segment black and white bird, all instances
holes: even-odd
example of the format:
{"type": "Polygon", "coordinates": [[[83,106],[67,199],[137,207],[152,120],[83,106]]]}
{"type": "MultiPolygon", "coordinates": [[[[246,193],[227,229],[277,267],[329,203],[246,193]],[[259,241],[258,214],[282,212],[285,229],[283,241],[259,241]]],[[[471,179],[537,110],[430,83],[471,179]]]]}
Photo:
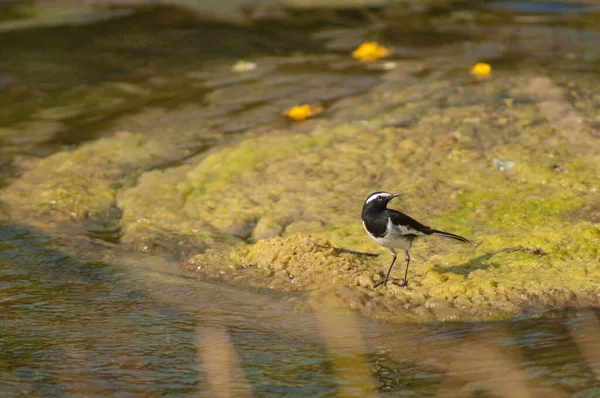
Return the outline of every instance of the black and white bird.
{"type": "Polygon", "coordinates": [[[396,210],[387,208],[387,204],[393,199],[402,194],[383,192],[376,192],[369,195],[364,203],[361,216],[364,228],[370,237],[378,244],[389,249],[392,256],[392,261],[384,279],[376,283],[375,287],[387,284],[389,277],[397,255],[395,249],[403,249],[405,254],[406,267],[404,275],[404,279],[398,286],[407,286],[407,275],[410,259],[409,250],[414,240],[419,237],[427,235],[438,235],[458,240],[462,242],[469,242],[466,238],[453,234],[433,229],[420,223],[407,215],[396,210]]]}

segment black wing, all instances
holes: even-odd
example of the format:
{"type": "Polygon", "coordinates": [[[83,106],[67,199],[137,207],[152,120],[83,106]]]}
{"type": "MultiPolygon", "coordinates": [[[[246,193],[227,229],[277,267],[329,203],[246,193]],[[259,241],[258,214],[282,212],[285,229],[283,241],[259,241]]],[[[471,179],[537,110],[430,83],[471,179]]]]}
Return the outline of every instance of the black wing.
{"type": "Polygon", "coordinates": [[[391,219],[393,224],[397,225],[406,226],[409,230],[411,229],[422,233],[428,235],[432,234],[433,230],[429,227],[424,225],[405,214],[398,211],[392,209],[388,209],[391,219]]]}

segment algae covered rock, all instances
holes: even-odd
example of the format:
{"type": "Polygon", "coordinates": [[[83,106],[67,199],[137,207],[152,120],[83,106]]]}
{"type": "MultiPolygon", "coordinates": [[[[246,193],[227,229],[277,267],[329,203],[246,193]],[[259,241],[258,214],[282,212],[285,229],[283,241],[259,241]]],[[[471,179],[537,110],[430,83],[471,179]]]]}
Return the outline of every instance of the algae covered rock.
{"type": "MultiPolygon", "coordinates": [[[[368,97],[347,102],[345,111],[371,115],[370,121],[318,127],[308,134],[292,135],[280,132],[244,141],[235,147],[221,150],[191,169],[186,183],[190,190],[189,202],[196,217],[204,219],[215,213],[214,224],[220,230],[261,239],[278,233],[291,239],[297,231],[330,240],[333,244],[360,250],[373,250],[360,225],[359,214],[365,195],[379,189],[405,192],[403,199],[394,205],[430,225],[464,235],[476,242],[476,246],[457,245],[435,238],[419,240],[413,249],[412,284],[405,291],[393,286],[366,295],[373,299],[359,301],[358,310],[367,315],[390,317],[400,314],[440,319],[493,318],[521,313],[530,308],[541,309],[576,306],[598,306],[599,300],[600,266],[598,262],[599,231],[597,221],[574,217],[598,198],[600,160],[592,147],[580,147],[582,137],[592,137],[590,128],[579,123],[577,136],[555,133],[561,128],[538,93],[520,89],[540,80],[538,76],[523,76],[462,87],[452,82],[418,82],[398,92],[374,92],[368,97]],[[414,125],[386,126],[397,115],[414,120],[414,125]],[[431,106],[442,98],[449,105],[440,109],[431,106]],[[515,98],[506,99],[506,86],[515,98]],[[509,168],[497,167],[508,159],[509,168]]],[[[285,290],[321,290],[335,277],[336,294],[366,286],[374,276],[368,272],[350,279],[323,271],[323,282],[300,283],[294,267],[276,270],[273,265],[262,266],[269,271],[262,285],[285,290]]],[[[234,253],[242,259],[226,261],[233,269],[219,277],[246,280],[237,272],[260,252],[266,265],[264,250],[279,239],[258,242],[256,248],[234,253]]],[[[566,102],[560,104],[561,112],[575,118],[583,116],[566,102]]],[[[194,259],[203,270],[216,266],[209,256],[194,259]]],[[[359,260],[365,264],[387,266],[387,260],[359,260]]],[[[296,250],[288,247],[290,257],[296,250]]]]}
{"type": "Polygon", "coordinates": [[[155,252],[157,249],[188,252],[192,250],[203,250],[210,246],[213,250],[238,244],[243,242],[235,236],[221,233],[211,225],[211,220],[192,217],[184,211],[189,191],[184,181],[192,166],[185,165],[174,169],[150,171],[141,176],[134,187],[120,192],[117,197],[119,208],[123,211],[121,219],[122,242],[144,252],[155,252]]]}
{"type": "Polygon", "coordinates": [[[226,254],[207,253],[193,256],[186,261],[186,265],[209,276],[248,282],[258,285],[290,291],[308,291],[321,289],[336,285],[347,286],[372,285],[371,275],[362,256],[341,251],[324,240],[297,233],[285,238],[277,237],[258,241],[257,244],[241,246],[226,254]]]}
{"type": "MultiPolygon", "coordinates": [[[[368,95],[348,101],[338,115],[370,115],[368,120],[349,122],[321,122],[309,131],[280,130],[244,139],[228,147],[217,148],[196,163],[146,174],[134,189],[124,190],[119,196],[125,242],[139,242],[144,223],[157,232],[151,240],[160,241],[166,236],[206,240],[208,252],[187,261],[208,275],[282,290],[319,292],[332,291],[338,295],[360,295],[347,301],[363,314],[380,317],[409,316],[440,319],[493,318],[520,313],[529,309],[598,305],[597,287],[600,282],[598,226],[583,215],[598,198],[600,159],[592,147],[580,147],[581,137],[590,135],[590,128],[580,124],[577,137],[555,133],[561,126],[548,112],[548,103],[538,99],[539,94],[520,89],[540,77],[527,75],[463,86],[460,80],[429,78],[408,82],[406,77],[391,80],[368,95]],[[335,246],[367,251],[375,250],[360,224],[360,209],[367,194],[379,189],[404,192],[403,198],[392,205],[431,226],[469,237],[476,245],[460,245],[433,237],[418,241],[412,249],[411,284],[405,290],[393,285],[373,291],[369,288],[375,275],[372,266],[387,266],[389,260],[354,258],[349,253],[323,260],[327,253],[298,236],[310,235],[312,240],[325,239],[335,246]],[[343,273],[332,263],[346,267],[348,261],[358,268],[343,273]],[[411,123],[389,123],[400,118],[411,123]],[[440,100],[448,105],[439,109],[440,100]]],[[[583,116],[566,102],[560,104],[563,114],[583,116]]],[[[402,271],[399,263],[393,273],[402,271]]]]}
{"type": "Polygon", "coordinates": [[[155,166],[171,156],[177,156],[178,150],[171,149],[154,140],[149,140],[140,134],[122,132],[113,137],[101,139],[72,151],[59,152],[40,161],[1,192],[1,199],[4,204],[10,206],[12,216],[18,220],[42,226],[46,229],[57,223],[73,220],[101,219],[114,216],[116,205],[116,192],[134,182],[136,177],[149,168],[155,166]]]}
{"type": "MultiPolygon", "coordinates": [[[[368,94],[337,102],[331,118],[311,121],[299,127],[288,125],[259,134],[255,132],[212,148],[209,153],[187,158],[182,165],[168,161],[183,156],[174,140],[131,133],[103,139],[44,159],[2,191],[2,200],[15,209],[12,215],[33,223],[112,218],[120,229],[122,243],[142,251],[183,252],[189,266],[210,277],[292,292],[307,292],[313,301],[328,293],[364,315],[392,319],[488,319],[514,315],[529,310],[573,306],[598,306],[600,277],[598,220],[597,216],[600,160],[588,108],[584,113],[560,95],[562,89],[549,79],[530,74],[465,83],[465,79],[430,73],[418,78],[405,71],[396,71],[368,94]],[[373,290],[373,281],[389,263],[389,257],[372,258],[334,250],[332,246],[364,251],[378,250],[364,233],[360,220],[361,205],[370,192],[382,190],[405,193],[392,205],[430,226],[468,237],[475,245],[461,245],[431,236],[413,245],[409,288],[392,285],[373,290]],[[547,99],[537,91],[543,89],[553,94],[547,99]]],[[[399,262],[391,275],[401,275],[403,265],[399,262]]]]}
{"type": "MultiPolygon", "coordinates": [[[[435,258],[427,264],[412,264],[410,284],[403,288],[390,283],[385,287],[374,289],[374,280],[383,278],[383,270],[389,261],[387,256],[377,259],[358,253],[351,253],[335,247],[325,240],[298,233],[289,236],[260,240],[254,245],[238,247],[227,254],[207,253],[193,256],[186,261],[186,266],[201,273],[205,277],[289,292],[308,292],[312,304],[335,297],[348,307],[365,316],[397,321],[436,319],[440,320],[499,319],[516,315],[532,309],[540,310],[561,307],[596,306],[600,303],[600,295],[597,289],[600,279],[599,267],[581,266],[562,262],[557,255],[517,248],[476,256],[466,263],[448,267],[440,264],[435,258]]],[[[600,244],[600,237],[596,231],[584,231],[594,243],[600,244]]],[[[400,272],[402,265],[398,264],[396,272],[400,272]]]]}
{"type": "Polygon", "coordinates": [[[349,189],[357,182],[357,164],[365,154],[361,148],[354,149],[346,144],[360,131],[354,126],[348,125],[332,129],[321,129],[311,134],[281,132],[246,140],[235,146],[213,151],[196,164],[148,173],[141,178],[135,188],[123,191],[119,196],[119,206],[124,213],[122,221],[124,240],[135,242],[141,221],[159,231],[170,231],[176,234],[217,234],[226,239],[231,237],[254,240],[285,233],[286,228],[312,228],[316,234],[327,236],[345,236],[350,240],[357,238],[360,225],[356,223],[356,214],[360,212],[362,194],[349,189]],[[339,145],[345,157],[330,157],[327,152],[336,150],[339,145]]]}

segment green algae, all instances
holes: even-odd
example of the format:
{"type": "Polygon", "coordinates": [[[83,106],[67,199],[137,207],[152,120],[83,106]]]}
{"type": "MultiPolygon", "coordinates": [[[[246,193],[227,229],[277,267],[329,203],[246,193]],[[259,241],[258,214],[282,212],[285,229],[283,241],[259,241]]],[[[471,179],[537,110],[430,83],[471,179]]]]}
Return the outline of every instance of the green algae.
{"type": "MultiPolygon", "coordinates": [[[[365,315],[389,320],[460,319],[502,319],[519,313],[525,309],[541,309],[557,306],[571,305],[576,306],[597,305],[598,299],[595,287],[600,280],[600,274],[597,270],[590,280],[589,268],[571,269],[568,281],[564,277],[565,270],[552,266],[548,260],[553,254],[530,253],[517,250],[479,256],[462,266],[445,267],[438,265],[419,271],[406,289],[391,285],[382,289],[373,289],[374,279],[380,279],[382,275],[374,267],[378,261],[365,256],[341,252],[335,249],[326,241],[303,234],[293,234],[286,238],[278,237],[259,241],[255,245],[239,247],[226,255],[213,253],[196,255],[187,261],[187,266],[199,271],[207,277],[281,290],[307,292],[316,305],[328,295],[332,295],[347,303],[351,303],[351,308],[365,315]]],[[[599,236],[596,230],[593,243],[598,243],[599,236]]]]}
{"type": "Polygon", "coordinates": [[[13,218],[21,221],[25,220],[46,228],[50,227],[55,223],[62,223],[72,220],[85,220],[110,216],[115,205],[117,192],[132,183],[136,176],[144,172],[146,167],[152,166],[165,157],[176,156],[178,151],[174,148],[170,150],[159,142],[147,139],[142,135],[123,132],[114,137],[102,139],[69,152],[59,152],[38,162],[35,166],[1,192],[1,200],[11,208],[13,218]]]}
{"type": "MultiPolygon", "coordinates": [[[[496,101],[492,95],[505,95],[506,82],[490,81],[473,86],[461,94],[452,82],[427,87],[427,82],[416,83],[413,90],[372,94],[378,99],[368,104],[362,100],[353,111],[373,115],[373,120],[339,124],[323,123],[307,134],[281,131],[243,141],[232,147],[217,150],[193,166],[185,166],[166,180],[165,192],[176,191],[181,198],[172,203],[185,209],[185,216],[151,217],[158,227],[189,234],[195,224],[197,231],[251,239],[258,242],[251,246],[237,244],[231,252],[223,245],[191,258],[187,263],[208,276],[282,290],[318,292],[329,291],[352,302],[352,308],[364,314],[389,319],[445,319],[500,318],[515,315],[531,307],[541,309],[553,306],[596,305],[599,297],[594,293],[600,274],[597,266],[598,226],[586,221],[575,222],[569,217],[598,195],[597,156],[582,153],[543,123],[543,113],[532,98],[496,101]],[[369,192],[380,189],[404,192],[403,199],[392,204],[432,226],[470,237],[476,245],[461,245],[439,238],[422,239],[414,245],[410,287],[403,290],[393,285],[372,291],[373,281],[389,263],[387,257],[372,259],[337,254],[329,249],[315,249],[313,241],[368,251],[377,250],[363,232],[359,217],[362,201],[369,192]],[[393,114],[412,115],[420,112],[416,125],[405,127],[383,127],[393,114]],[[454,106],[437,110],[430,106],[439,100],[439,95],[454,96],[454,106]],[[403,99],[419,92],[437,93],[423,98],[419,107],[403,99]],[[493,166],[496,158],[514,161],[516,166],[506,171],[493,166]],[[458,98],[473,95],[487,99],[476,105],[458,98]]],[[[147,195],[156,185],[142,183],[137,187],[147,195]]],[[[508,85],[525,85],[529,77],[515,78],[508,85]]],[[[148,215],[154,211],[135,206],[148,215]]],[[[134,191],[124,191],[124,199],[134,191]]],[[[134,207],[123,202],[124,209],[134,207]]]]}
{"type": "Polygon", "coordinates": [[[117,199],[118,206],[124,210],[121,220],[122,242],[144,252],[156,252],[159,247],[164,251],[170,251],[174,254],[178,251],[204,250],[208,247],[216,248],[224,246],[228,247],[240,242],[234,237],[220,234],[210,225],[209,221],[189,217],[186,213],[181,211],[185,205],[186,198],[190,191],[189,185],[184,182],[185,176],[190,170],[190,166],[183,166],[178,168],[148,172],[141,176],[137,182],[136,186],[119,192],[117,199]]]}
{"type": "MultiPolygon", "coordinates": [[[[599,238],[598,226],[588,222],[573,222],[569,216],[596,197],[599,180],[595,170],[599,167],[597,157],[583,154],[565,138],[554,134],[552,128],[537,126],[546,110],[538,111],[529,101],[502,103],[487,100],[487,105],[446,108],[441,113],[421,115],[417,125],[411,128],[379,128],[378,120],[334,127],[327,131],[329,141],[307,153],[291,139],[294,162],[287,158],[288,151],[281,148],[281,134],[275,134],[243,144],[245,149],[258,144],[261,158],[250,172],[246,166],[237,176],[227,175],[228,181],[244,192],[239,198],[254,197],[254,205],[247,203],[246,207],[262,234],[281,233],[293,242],[296,232],[310,233],[315,238],[325,238],[337,245],[373,251],[358,221],[361,202],[369,192],[378,188],[404,192],[403,201],[394,204],[434,227],[465,235],[476,242],[476,246],[457,246],[450,242],[435,238],[419,240],[414,246],[411,285],[404,291],[392,286],[367,295],[376,296],[389,307],[389,300],[404,303],[400,313],[447,319],[507,317],[532,308],[597,305],[598,297],[595,291],[600,275],[597,263],[599,238]],[[465,118],[471,118],[486,141],[465,132],[465,118]],[[504,171],[493,166],[496,158],[515,161],[514,168],[504,171]],[[528,135],[517,144],[505,132],[528,129],[528,135]],[[284,206],[277,206],[284,184],[285,194],[296,196],[284,206]],[[440,126],[456,126],[457,132],[444,135],[438,132],[440,126]],[[318,184],[307,178],[318,166],[318,184]],[[285,177],[292,169],[295,180],[282,182],[281,175],[285,177]],[[240,182],[250,178],[253,187],[246,189],[240,182]],[[502,122],[493,128],[483,124],[492,123],[502,122]],[[306,189],[312,193],[307,197],[301,193],[306,189]],[[567,172],[556,170],[559,163],[567,172]],[[256,190],[269,194],[256,196],[256,190]],[[293,202],[293,211],[285,212],[293,202]],[[379,182],[375,186],[368,177],[379,182]]],[[[317,291],[334,285],[340,295],[351,285],[369,286],[376,274],[372,267],[387,264],[387,260],[360,260],[364,274],[354,280],[340,277],[337,270],[319,282],[292,286],[284,278],[300,271],[311,272],[297,267],[272,269],[266,264],[279,261],[266,254],[259,263],[271,271],[261,277],[279,279],[268,286],[279,289],[304,289],[317,291]]],[[[243,258],[254,259],[256,254],[247,248],[238,255],[238,271],[246,272],[243,258]]],[[[201,255],[193,260],[203,269],[221,268],[201,255]]],[[[312,258],[305,266],[324,270],[328,268],[312,258]]],[[[222,186],[216,186],[221,191],[208,189],[213,197],[228,191],[222,186]]],[[[385,310],[375,316],[394,318],[399,315],[385,310]]],[[[212,210],[223,216],[229,215],[216,203],[212,210]]],[[[372,316],[371,304],[356,309],[372,316]]],[[[250,283],[236,271],[230,271],[234,278],[250,283]]],[[[256,250],[265,250],[264,241],[258,241],[256,250]]],[[[313,135],[322,135],[325,128],[314,130],[313,135]]],[[[514,79],[513,84],[525,84],[525,79],[514,79]]],[[[393,94],[387,98],[401,104],[393,94]]],[[[229,279],[227,271],[217,277],[229,279]]],[[[483,88],[486,95],[495,90],[483,88]]]]}
{"type": "MultiPolygon", "coordinates": [[[[191,183],[195,193],[208,194],[227,188],[231,181],[235,179],[243,179],[254,170],[266,167],[268,162],[275,162],[293,155],[295,151],[301,150],[305,151],[325,143],[325,140],[305,135],[295,135],[291,137],[277,137],[269,142],[269,146],[265,146],[252,140],[244,141],[236,147],[207,156],[199,165],[189,172],[188,179],[191,183]]],[[[193,196],[189,200],[194,201],[193,196]]]]}
{"type": "MultiPolygon", "coordinates": [[[[586,212],[598,199],[600,158],[584,124],[567,125],[551,113],[556,108],[572,122],[584,116],[560,96],[561,88],[534,74],[464,84],[465,80],[434,74],[421,79],[398,70],[368,94],[343,101],[331,118],[250,136],[166,170],[149,170],[158,161],[178,154],[172,139],[127,134],[105,139],[49,157],[3,191],[2,199],[22,212],[22,218],[61,220],[100,217],[118,205],[123,243],[142,251],[184,252],[187,265],[208,277],[286,291],[307,292],[313,304],[330,294],[365,316],[396,320],[505,318],[533,309],[598,305],[597,285],[600,281],[598,221],[586,220],[586,212]],[[467,236],[474,244],[464,245],[438,237],[423,238],[413,245],[409,288],[392,286],[372,288],[389,263],[389,255],[369,240],[360,223],[361,204],[370,192],[383,189],[405,193],[391,205],[436,228],[467,236]],[[375,259],[334,250],[331,245],[385,254],[375,259]],[[551,90],[550,100],[526,87],[531,84],[551,90]],[[495,161],[514,162],[512,167],[500,168],[495,161]],[[576,132],[574,138],[561,129],[568,128],[576,132]],[[590,139],[588,146],[580,146],[583,137],[590,139]]],[[[403,273],[399,262],[392,275],[403,273]]]]}

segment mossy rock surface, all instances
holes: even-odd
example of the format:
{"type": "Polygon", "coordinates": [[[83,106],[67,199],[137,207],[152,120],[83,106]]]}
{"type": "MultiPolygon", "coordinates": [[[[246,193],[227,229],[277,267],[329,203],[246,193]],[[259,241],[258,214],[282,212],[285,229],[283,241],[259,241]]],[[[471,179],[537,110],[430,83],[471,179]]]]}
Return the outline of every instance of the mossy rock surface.
{"type": "MultiPolygon", "coordinates": [[[[490,319],[515,315],[534,309],[598,305],[600,277],[598,224],[600,149],[594,134],[589,101],[573,104],[560,94],[566,91],[545,76],[521,74],[478,81],[430,74],[417,79],[410,65],[387,75],[370,93],[337,102],[329,118],[246,137],[175,166],[156,169],[155,163],[182,155],[170,140],[130,133],[103,139],[43,160],[2,192],[3,201],[13,206],[21,220],[82,220],[118,208],[122,243],[141,250],[181,251],[187,259],[185,263],[211,277],[288,291],[306,291],[315,301],[323,294],[333,294],[364,315],[389,319],[490,319]],[[413,245],[409,288],[394,286],[372,289],[372,281],[389,262],[387,251],[377,248],[364,233],[360,220],[361,205],[368,194],[381,189],[405,194],[391,204],[429,226],[468,237],[472,246],[437,237],[424,238],[413,245]],[[375,259],[337,252],[318,245],[385,253],[375,259]]],[[[400,261],[392,275],[402,275],[400,261]]]]}
{"type": "MultiPolygon", "coordinates": [[[[257,245],[212,251],[189,260],[210,276],[287,290],[362,292],[373,299],[354,300],[352,306],[369,316],[440,318],[446,319],[503,317],[542,308],[597,305],[600,279],[598,219],[586,219],[584,210],[597,203],[599,157],[588,147],[582,146],[582,137],[593,137],[586,123],[570,124],[571,131],[564,131],[549,107],[554,107],[571,119],[581,119],[581,113],[555,95],[539,100],[539,94],[522,88],[531,84],[555,87],[550,80],[536,76],[521,76],[502,81],[479,82],[464,88],[462,80],[401,82],[403,89],[395,93],[393,82],[385,91],[348,102],[342,111],[371,115],[369,120],[347,123],[322,123],[307,134],[281,131],[245,140],[234,146],[215,151],[196,165],[187,167],[170,185],[182,195],[181,206],[188,220],[207,220],[213,232],[258,241],[257,245]],[[463,245],[436,237],[419,240],[412,250],[411,284],[406,291],[393,285],[373,292],[369,287],[375,271],[388,264],[388,257],[367,261],[344,253],[340,272],[338,256],[318,260],[324,253],[316,249],[296,259],[296,232],[328,241],[337,246],[366,251],[376,250],[360,224],[360,209],[367,194],[381,188],[406,194],[391,205],[434,227],[467,236],[475,245],[463,245]],[[258,257],[262,272],[242,267],[258,257]],[[415,120],[410,126],[393,127],[393,119],[415,120]],[[289,266],[277,268],[284,252],[293,259],[289,266]],[[432,105],[442,99],[449,105],[440,109],[432,105]]],[[[154,184],[148,184],[146,194],[140,184],[138,195],[148,195],[154,184]]],[[[178,228],[175,218],[163,224],[167,228],[178,228]]],[[[393,272],[401,275],[401,264],[393,272]]]]}
{"type": "Polygon", "coordinates": [[[83,145],[75,150],[59,152],[37,162],[27,162],[27,171],[1,192],[0,197],[4,205],[9,208],[13,220],[33,225],[44,230],[58,230],[72,227],[79,231],[84,225],[86,229],[114,229],[115,220],[118,226],[121,211],[117,207],[117,192],[132,186],[140,175],[186,154],[175,145],[167,145],[159,140],[149,139],[141,133],[119,132],[113,136],[83,145]]]}
{"type": "MultiPolygon", "coordinates": [[[[335,296],[339,302],[365,316],[394,321],[419,320],[433,320],[502,319],[533,310],[540,310],[566,307],[597,306],[600,302],[597,286],[600,281],[600,271],[595,267],[561,263],[559,256],[517,247],[494,253],[479,254],[466,262],[444,267],[436,257],[425,264],[413,263],[407,288],[390,283],[384,287],[374,288],[375,281],[382,279],[385,266],[390,259],[386,256],[374,259],[368,256],[340,251],[325,240],[298,233],[285,237],[277,237],[259,241],[254,245],[239,247],[228,254],[214,253],[196,255],[186,261],[186,266],[214,279],[292,292],[307,292],[314,305],[335,296]]],[[[598,243],[597,231],[587,231],[597,235],[592,237],[598,243]]]]}
{"type": "Polygon", "coordinates": [[[15,212],[27,212],[32,220],[52,213],[56,219],[81,219],[101,213],[111,207],[115,201],[116,183],[136,171],[136,163],[147,161],[157,154],[153,150],[145,145],[141,135],[125,133],[116,138],[104,139],[82,147],[72,152],[67,151],[58,153],[42,160],[34,167],[26,172],[7,189],[3,191],[2,200],[12,206],[15,212]]]}

